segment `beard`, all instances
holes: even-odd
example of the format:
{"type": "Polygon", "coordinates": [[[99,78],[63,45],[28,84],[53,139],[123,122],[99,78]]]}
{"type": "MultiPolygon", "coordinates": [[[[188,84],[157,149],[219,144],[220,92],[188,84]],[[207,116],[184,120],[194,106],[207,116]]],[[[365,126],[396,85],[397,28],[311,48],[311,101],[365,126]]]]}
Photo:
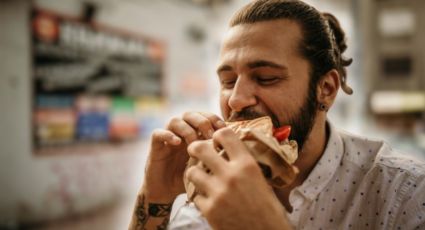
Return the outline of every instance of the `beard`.
{"type": "Polygon", "coordinates": [[[304,102],[299,111],[289,115],[288,119],[282,125],[281,123],[275,114],[265,114],[257,111],[252,107],[247,107],[238,112],[231,112],[231,113],[227,121],[250,120],[264,116],[270,116],[274,127],[276,128],[280,127],[284,125],[291,125],[291,133],[289,137],[290,140],[295,140],[299,147],[300,152],[303,147],[309,136],[314,124],[318,107],[316,90],[315,89],[315,84],[312,84],[310,79],[308,94],[304,102]]]}

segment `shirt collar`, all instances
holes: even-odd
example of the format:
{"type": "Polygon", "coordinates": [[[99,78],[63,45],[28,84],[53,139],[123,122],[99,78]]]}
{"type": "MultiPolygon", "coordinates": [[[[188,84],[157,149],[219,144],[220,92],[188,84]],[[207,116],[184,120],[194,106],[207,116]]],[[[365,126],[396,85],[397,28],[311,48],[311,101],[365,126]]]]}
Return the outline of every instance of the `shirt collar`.
{"type": "Polygon", "coordinates": [[[336,171],[340,165],[343,154],[343,143],[341,137],[335,127],[328,121],[327,124],[330,133],[328,141],[324,152],[320,159],[302,185],[296,188],[291,194],[296,191],[300,194],[308,199],[312,200],[316,198],[320,192],[324,190],[329,182],[333,177],[336,171]]]}

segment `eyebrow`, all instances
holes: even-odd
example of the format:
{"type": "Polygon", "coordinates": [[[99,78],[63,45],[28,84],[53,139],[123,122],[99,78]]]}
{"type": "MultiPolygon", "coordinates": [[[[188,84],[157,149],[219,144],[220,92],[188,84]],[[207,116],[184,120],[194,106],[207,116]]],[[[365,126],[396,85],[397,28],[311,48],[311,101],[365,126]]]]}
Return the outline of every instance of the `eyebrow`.
{"type": "MultiPolygon", "coordinates": [[[[275,68],[283,70],[286,70],[287,68],[286,66],[275,63],[270,61],[262,60],[256,60],[258,61],[254,61],[247,64],[248,68],[252,69],[264,67],[268,67],[275,68]]],[[[234,69],[229,65],[221,65],[217,70],[218,75],[221,72],[226,71],[230,71],[234,69]]]]}

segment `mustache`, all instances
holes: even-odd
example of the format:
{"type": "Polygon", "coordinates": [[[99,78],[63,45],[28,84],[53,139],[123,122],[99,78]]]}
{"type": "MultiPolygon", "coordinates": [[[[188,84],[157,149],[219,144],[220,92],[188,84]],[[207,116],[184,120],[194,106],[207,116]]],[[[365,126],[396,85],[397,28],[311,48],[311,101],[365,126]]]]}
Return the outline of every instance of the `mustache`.
{"type": "Polygon", "coordinates": [[[251,107],[247,107],[249,108],[245,108],[240,111],[231,111],[229,118],[228,117],[227,121],[230,122],[245,120],[250,120],[265,116],[269,116],[271,119],[274,127],[280,127],[280,123],[276,116],[273,114],[266,114],[257,111],[251,107]]]}

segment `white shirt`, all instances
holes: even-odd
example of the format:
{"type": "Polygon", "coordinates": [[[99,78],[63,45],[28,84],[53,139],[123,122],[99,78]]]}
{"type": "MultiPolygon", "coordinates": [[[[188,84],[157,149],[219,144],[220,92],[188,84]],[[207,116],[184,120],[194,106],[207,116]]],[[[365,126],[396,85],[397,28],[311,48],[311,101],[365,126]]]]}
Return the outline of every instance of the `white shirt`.
{"type": "MultiPolygon", "coordinates": [[[[324,154],[303,184],[290,192],[289,200],[294,210],[286,215],[295,229],[425,229],[425,163],[396,152],[384,142],[373,140],[339,131],[329,124],[330,130],[330,136],[324,154]]],[[[169,225],[169,229],[210,229],[207,222],[193,205],[185,205],[178,212],[169,225]]]]}

